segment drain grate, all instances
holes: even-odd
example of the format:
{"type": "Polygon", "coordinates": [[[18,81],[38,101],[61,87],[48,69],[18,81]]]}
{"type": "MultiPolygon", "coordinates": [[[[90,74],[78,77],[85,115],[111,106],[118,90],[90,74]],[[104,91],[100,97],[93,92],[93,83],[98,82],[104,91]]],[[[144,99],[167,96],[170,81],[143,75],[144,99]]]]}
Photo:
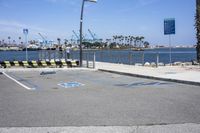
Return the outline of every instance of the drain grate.
{"type": "Polygon", "coordinates": [[[85,85],[78,82],[66,82],[68,83],[63,83],[57,84],[60,86],[64,88],[73,88],[83,86],[85,85]]]}

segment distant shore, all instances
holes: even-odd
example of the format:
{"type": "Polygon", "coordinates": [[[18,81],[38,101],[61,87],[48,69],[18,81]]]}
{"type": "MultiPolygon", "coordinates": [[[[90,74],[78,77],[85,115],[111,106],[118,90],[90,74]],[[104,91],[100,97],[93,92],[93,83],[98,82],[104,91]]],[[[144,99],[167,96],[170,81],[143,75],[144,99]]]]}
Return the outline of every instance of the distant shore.
{"type": "MultiPolygon", "coordinates": [[[[82,50],[88,51],[89,49],[89,51],[104,50],[126,50],[139,51],[158,49],[167,49],[170,47],[155,47],[151,48],[88,48],[90,49],[85,48],[82,50]]],[[[0,47],[0,51],[25,51],[26,49],[26,48],[14,47],[0,47]]],[[[34,48],[27,48],[27,49],[28,51],[32,51],[47,50],[58,50],[55,48],[51,48],[53,49],[47,48],[48,49],[34,48]]],[[[195,47],[172,47],[172,49],[180,49],[178,48],[186,49],[191,48],[195,49],[195,47]]],[[[75,51],[79,50],[79,48],[71,48],[71,50],[75,51]]],[[[60,51],[64,51],[64,49],[63,49],[60,51]]]]}

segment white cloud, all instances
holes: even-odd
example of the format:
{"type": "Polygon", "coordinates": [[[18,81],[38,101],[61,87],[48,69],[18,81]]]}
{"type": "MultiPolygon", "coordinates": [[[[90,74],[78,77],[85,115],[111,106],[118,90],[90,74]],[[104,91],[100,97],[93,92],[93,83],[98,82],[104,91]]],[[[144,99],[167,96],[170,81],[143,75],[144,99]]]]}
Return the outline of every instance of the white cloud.
{"type": "Polygon", "coordinates": [[[152,4],[161,0],[138,0],[139,4],[142,6],[144,6],[152,4]]]}
{"type": "Polygon", "coordinates": [[[24,34],[23,33],[23,28],[27,28],[29,29],[29,33],[30,37],[34,38],[34,37],[38,35],[39,31],[41,33],[50,33],[54,34],[53,31],[51,31],[41,28],[37,26],[29,25],[25,24],[15,21],[4,20],[0,20],[0,27],[1,31],[0,36],[2,37],[9,36],[13,36],[14,39],[14,37],[16,38],[20,35],[24,34]]]}
{"type": "Polygon", "coordinates": [[[26,28],[30,29],[34,31],[48,31],[44,29],[36,26],[33,26],[25,24],[15,21],[4,20],[0,20],[0,26],[3,27],[7,27],[18,28],[22,28],[20,29],[26,28]]]}
{"type": "Polygon", "coordinates": [[[153,4],[161,0],[135,0],[134,3],[134,5],[128,8],[127,7],[122,9],[117,10],[122,13],[130,12],[131,10],[135,9],[139,9],[139,8],[153,4]]]}

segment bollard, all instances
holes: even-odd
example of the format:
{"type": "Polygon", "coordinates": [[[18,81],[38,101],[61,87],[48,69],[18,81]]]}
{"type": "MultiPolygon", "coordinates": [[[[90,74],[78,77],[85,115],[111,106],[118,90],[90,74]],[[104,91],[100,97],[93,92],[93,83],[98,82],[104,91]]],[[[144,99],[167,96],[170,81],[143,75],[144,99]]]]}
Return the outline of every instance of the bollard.
{"type": "Polygon", "coordinates": [[[64,52],[65,60],[66,62],[68,58],[67,55],[66,49],[64,49],[64,52]]]}
{"type": "Polygon", "coordinates": [[[39,61],[41,58],[41,51],[39,49],[38,54],[39,61]]]}
{"type": "Polygon", "coordinates": [[[74,55],[72,50],[71,55],[71,59],[74,60],[74,55]]]}
{"type": "Polygon", "coordinates": [[[95,65],[96,59],[95,53],[94,51],[93,62],[93,69],[95,69],[95,65]]]}
{"type": "Polygon", "coordinates": [[[89,52],[87,52],[86,55],[87,67],[88,69],[89,67],[89,52]]]}
{"type": "Polygon", "coordinates": [[[54,58],[53,56],[54,60],[56,60],[56,49],[53,54],[54,58]]]}
{"type": "Polygon", "coordinates": [[[159,53],[157,53],[156,58],[156,66],[158,69],[159,61],[159,53]]]}
{"type": "Polygon", "coordinates": [[[50,62],[51,59],[51,52],[50,54],[51,51],[49,49],[48,54],[48,58],[50,62]]]}

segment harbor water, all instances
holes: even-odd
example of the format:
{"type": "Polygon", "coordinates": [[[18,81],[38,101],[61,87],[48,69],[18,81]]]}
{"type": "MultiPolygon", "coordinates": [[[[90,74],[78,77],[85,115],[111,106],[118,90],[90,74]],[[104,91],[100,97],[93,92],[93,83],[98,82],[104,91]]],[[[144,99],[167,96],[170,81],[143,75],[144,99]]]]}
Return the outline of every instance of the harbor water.
{"type": "MultiPolygon", "coordinates": [[[[94,52],[96,57],[96,61],[107,62],[114,63],[131,64],[149,62],[156,62],[158,56],[159,58],[159,62],[166,63],[164,64],[170,63],[169,54],[169,49],[167,48],[160,48],[156,49],[149,49],[142,51],[122,50],[84,50],[83,53],[83,60],[89,59],[92,60],[93,58],[94,52]]],[[[51,50],[44,50],[42,51],[28,51],[28,59],[30,60],[34,60],[55,59],[65,59],[67,58],[66,51],[58,51],[54,50],[50,51],[51,50]]],[[[191,62],[191,60],[195,60],[196,58],[196,52],[195,48],[172,48],[171,57],[172,62],[191,62]]],[[[26,52],[24,51],[0,51],[0,61],[4,61],[6,60],[10,61],[17,60],[19,61],[26,60],[26,52]]],[[[70,52],[70,58],[79,60],[79,50],[73,51],[72,49],[70,52]]]]}

